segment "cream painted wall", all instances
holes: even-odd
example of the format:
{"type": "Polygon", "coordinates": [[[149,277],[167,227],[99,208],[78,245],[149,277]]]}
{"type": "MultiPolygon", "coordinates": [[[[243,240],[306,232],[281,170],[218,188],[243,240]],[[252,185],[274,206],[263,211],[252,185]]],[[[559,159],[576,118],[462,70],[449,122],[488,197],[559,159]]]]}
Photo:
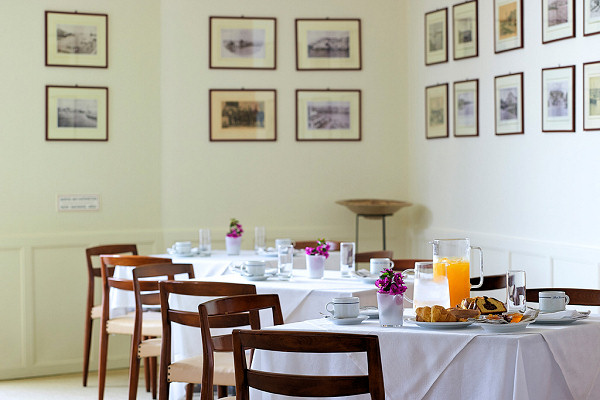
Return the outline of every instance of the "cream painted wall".
{"type": "Polygon", "coordinates": [[[524,1],[525,48],[495,55],[493,49],[493,1],[479,1],[479,57],[424,67],[424,13],[447,6],[451,17],[451,3],[439,0],[428,0],[420,2],[406,2],[408,13],[408,30],[414,34],[406,53],[410,78],[408,90],[414,100],[409,106],[408,123],[409,156],[411,165],[420,165],[410,173],[410,187],[418,206],[412,209],[421,213],[414,218],[418,253],[425,255],[431,251],[425,242],[434,237],[469,236],[487,249],[489,271],[502,272],[509,268],[525,268],[530,274],[528,285],[576,285],[588,287],[599,287],[600,234],[598,228],[600,221],[597,204],[600,193],[597,177],[600,166],[597,149],[600,145],[600,133],[582,131],[582,66],[583,62],[598,61],[599,36],[583,37],[583,1],[577,2],[576,38],[545,45],[541,45],[541,1],[524,1]],[[480,136],[475,138],[454,138],[441,139],[425,140],[424,87],[449,81],[451,94],[453,81],[478,78],[480,85],[480,136]],[[576,64],[576,133],[541,133],[541,68],[576,64]],[[524,71],[525,135],[495,136],[494,131],[494,76],[524,71]]]}
{"type": "MultiPolygon", "coordinates": [[[[192,0],[170,0],[162,2],[162,120],[163,174],[162,211],[166,242],[184,238],[197,240],[197,227],[212,228],[214,245],[222,248],[229,217],[238,217],[248,232],[242,247],[252,248],[253,226],[264,225],[270,242],[277,237],[311,239],[323,236],[336,239],[354,240],[355,214],[336,204],[336,200],[351,198],[387,198],[410,201],[414,194],[408,190],[409,164],[406,159],[405,110],[409,98],[404,95],[407,78],[404,72],[403,8],[404,4],[395,0],[379,1],[377,7],[361,0],[308,0],[300,2],[265,0],[250,2],[231,0],[204,2],[192,0]],[[272,88],[277,90],[277,142],[237,143],[209,142],[208,123],[208,90],[214,88],[272,88]],[[212,70],[208,68],[209,16],[241,16],[268,16],[277,18],[277,69],[273,71],[212,70]],[[319,72],[295,71],[295,18],[325,18],[362,18],[363,71],[331,71],[319,72]],[[295,89],[349,88],[362,90],[362,142],[295,142],[295,89]]],[[[388,246],[399,254],[404,251],[404,237],[408,224],[402,211],[388,219],[388,246]]],[[[381,249],[381,222],[361,219],[361,250],[381,249]]]]}

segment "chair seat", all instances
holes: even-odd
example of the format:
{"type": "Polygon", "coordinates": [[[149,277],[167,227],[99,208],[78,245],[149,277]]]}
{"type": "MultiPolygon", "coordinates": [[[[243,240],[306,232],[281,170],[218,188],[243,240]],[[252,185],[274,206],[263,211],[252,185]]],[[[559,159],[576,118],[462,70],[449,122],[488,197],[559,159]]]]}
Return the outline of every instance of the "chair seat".
{"type": "Polygon", "coordinates": [[[101,318],[102,312],[101,304],[96,306],[93,306],[91,310],[90,317],[93,319],[97,319],[101,318]]]}
{"type": "Polygon", "coordinates": [[[162,340],[161,338],[152,338],[154,339],[143,340],[138,346],[138,358],[155,357],[160,356],[162,340]]]}
{"type": "MultiPolygon", "coordinates": [[[[149,336],[158,337],[162,336],[162,323],[161,314],[156,312],[143,312],[142,336],[149,336]]],[[[125,334],[132,335],[134,327],[134,317],[130,314],[125,316],[114,318],[107,321],[107,333],[112,334],[125,334]]]]}
{"type": "Polygon", "coordinates": [[[227,397],[217,399],[219,400],[236,400],[236,397],[234,396],[229,396],[227,397]]]}
{"type": "MultiPolygon", "coordinates": [[[[197,356],[177,361],[168,366],[168,381],[173,382],[202,383],[203,356],[197,356]]],[[[213,384],[217,386],[235,386],[235,372],[233,356],[233,352],[214,352],[214,375],[213,384]]],[[[248,360],[249,363],[249,355],[248,360]]]]}

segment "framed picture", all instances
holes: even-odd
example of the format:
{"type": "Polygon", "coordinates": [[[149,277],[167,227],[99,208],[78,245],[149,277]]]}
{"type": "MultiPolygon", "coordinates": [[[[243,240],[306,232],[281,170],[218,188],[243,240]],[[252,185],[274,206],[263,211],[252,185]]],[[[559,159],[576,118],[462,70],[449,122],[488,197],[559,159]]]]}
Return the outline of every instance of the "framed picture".
{"type": "Polygon", "coordinates": [[[454,60],[469,58],[478,56],[478,0],[474,0],[453,6],[453,56],[454,60]]]}
{"type": "Polygon", "coordinates": [[[296,70],[358,70],[362,69],[361,46],[361,19],[296,19],[296,70]]]}
{"type": "Polygon", "coordinates": [[[569,38],[575,37],[575,0],[542,0],[542,43],[547,43],[569,38]]]}
{"type": "Polygon", "coordinates": [[[430,65],[447,62],[448,58],[447,22],[448,24],[447,8],[443,8],[443,9],[430,12],[425,15],[425,64],[430,65]]]}
{"type": "Polygon", "coordinates": [[[210,89],[209,94],[209,115],[210,141],[276,141],[276,89],[254,89],[250,90],[222,89],[210,89]]]}
{"type": "Polygon", "coordinates": [[[46,140],[51,141],[108,141],[108,87],[58,86],[46,86],[46,140]]]}
{"type": "Polygon", "coordinates": [[[276,69],[276,18],[215,17],[210,17],[209,46],[209,67],[215,69],[276,69]]]}
{"type": "Polygon", "coordinates": [[[454,82],[454,136],[460,137],[479,136],[479,96],[478,79],[474,80],[469,80],[454,82]]]}
{"type": "Polygon", "coordinates": [[[297,89],[296,94],[296,141],[361,141],[361,91],[352,89],[344,90],[309,90],[297,89]]]}
{"type": "Polygon", "coordinates": [[[512,74],[495,77],[495,127],[496,135],[519,134],[524,134],[523,93],[523,73],[512,74]]]}
{"type": "Polygon", "coordinates": [[[542,132],[575,132],[575,66],[562,67],[542,69],[542,132]]]}
{"type": "Polygon", "coordinates": [[[584,35],[587,36],[596,34],[600,33],[600,0],[584,0],[584,35]]]}
{"type": "Polygon", "coordinates": [[[515,49],[523,48],[523,0],[494,0],[494,17],[495,53],[498,53],[515,49]]]}
{"type": "Polygon", "coordinates": [[[51,11],[45,11],[45,65],[50,66],[108,68],[108,15],[103,14],[74,13],[51,11]]]}
{"type": "Polygon", "coordinates": [[[583,64],[583,86],[584,106],[584,130],[600,130],[600,61],[596,62],[583,64]]]}
{"type": "Polygon", "coordinates": [[[426,139],[443,138],[449,136],[448,113],[448,83],[426,87],[426,139]]]}

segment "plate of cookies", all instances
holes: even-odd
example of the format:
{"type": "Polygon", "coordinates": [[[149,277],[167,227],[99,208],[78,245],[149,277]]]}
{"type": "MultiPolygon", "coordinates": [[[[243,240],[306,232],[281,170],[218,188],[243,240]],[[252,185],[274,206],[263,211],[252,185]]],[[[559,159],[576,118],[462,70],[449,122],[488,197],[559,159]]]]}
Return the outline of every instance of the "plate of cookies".
{"type": "Polygon", "coordinates": [[[473,323],[480,314],[477,310],[470,310],[455,308],[448,308],[438,305],[419,307],[415,310],[416,314],[416,317],[411,317],[406,319],[407,322],[413,323],[420,327],[430,329],[450,329],[465,328],[473,323]]]}

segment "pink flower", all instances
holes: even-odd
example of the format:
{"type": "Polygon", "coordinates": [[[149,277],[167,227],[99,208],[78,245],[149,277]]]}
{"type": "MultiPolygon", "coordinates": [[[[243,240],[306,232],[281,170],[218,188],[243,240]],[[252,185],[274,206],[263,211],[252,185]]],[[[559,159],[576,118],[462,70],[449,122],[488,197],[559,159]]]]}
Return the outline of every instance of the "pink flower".
{"type": "Polygon", "coordinates": [[[325,243],[325,239],[319,239],[316,247],[307,247],[306,246],[305,251],[307,255],[322,255],[326,258],[330,257],[328,252],[330,247],[330,245],[325,243]]]}
{"type": "Polygon", "coordinates": [[[386,293],[392,295],[402,295],[407,289],[403,281],[402,275],[393,271],[393,270],[389,268],[382,271],[380,278],[376,280],[375,284],[378,289],[378,293],[386,293]]]}

